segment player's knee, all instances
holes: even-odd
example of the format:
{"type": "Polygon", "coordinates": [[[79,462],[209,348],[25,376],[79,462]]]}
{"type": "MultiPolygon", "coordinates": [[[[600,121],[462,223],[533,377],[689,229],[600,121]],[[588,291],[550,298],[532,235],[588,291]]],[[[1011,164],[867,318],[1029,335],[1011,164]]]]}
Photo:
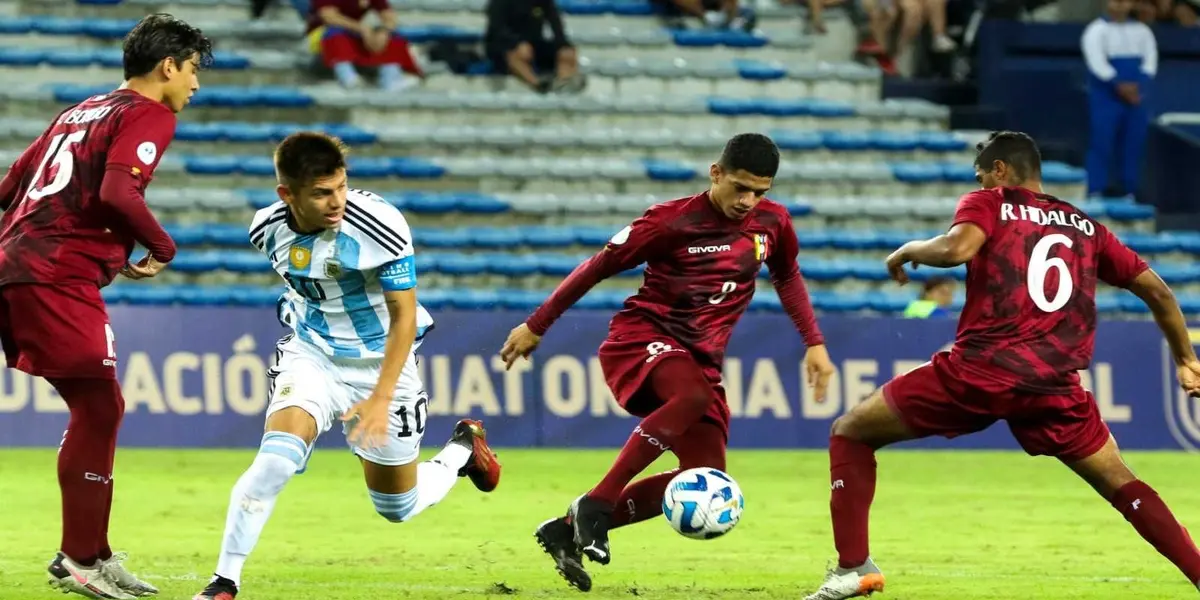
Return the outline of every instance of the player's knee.
{"type": "Polygon", "coordinates": [[[414,510],[417,503],[417,489],[413,488],[407,492],[396,494],[389,494],[369,490],[370,496],[378,514],[390,522],[397,523],[405,522],[415,515],[414,510]]]}

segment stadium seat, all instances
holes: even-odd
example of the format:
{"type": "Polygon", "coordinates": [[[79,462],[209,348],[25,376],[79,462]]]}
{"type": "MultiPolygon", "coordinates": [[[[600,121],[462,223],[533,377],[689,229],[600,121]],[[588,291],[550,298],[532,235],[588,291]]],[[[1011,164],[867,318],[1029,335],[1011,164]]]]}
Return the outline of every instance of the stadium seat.
{"type": "Polygon", "coordinates": [[[233,224],[209,224],[199,228],[203,231],[203,240],[208,243],[216,246],[239,247],[245,247],[249,244],[248,227],[246,226],[233,224]]]}
{"type": "Polygon", "coordinates": [[[222,254],[215,251],[196,251],[180,250],[171,264],[171,269],[180,273],[193,274],[205,273],[220,270],[222,266],[222,254]]]}
{"type": "Polygon", "coordinates": [[[201,306],[224,306],[232,303],[232,295],[228,288],[216,286],[178,286],[174,288],[176,301],[184,305],[201,306]]]}
{"type": "MultiPolygon", "coordinates": [[[[146,305],[159,306],[175,304],[177,298],[176,287],[161,285],[125,285],[120,286],[123,288],[120,297],[124,303],[135,305],[146,305]]],[[[175,260],[171,265],[175,267],[175,260]]]]}

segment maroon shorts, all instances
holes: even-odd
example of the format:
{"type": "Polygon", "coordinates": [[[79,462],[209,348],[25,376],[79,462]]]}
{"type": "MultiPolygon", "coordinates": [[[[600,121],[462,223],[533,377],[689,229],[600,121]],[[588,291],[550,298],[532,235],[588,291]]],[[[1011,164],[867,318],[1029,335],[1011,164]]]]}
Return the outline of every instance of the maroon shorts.
{"type": "Polygon", "coordinates": [[[691,353],[675,340],[653,331],[648,330],[620,334],[611,337],[600,346],[598,356],[606,381],[619,405],[632,415],[644,418],[664,403],[654,393],[647,380],[656,367],[668,361],[686,360],[703,373],[704,378],[711,384],[715,400],[710,405],[704,419],[720,427],[727,441],[730,422],[730,411],[721,382],[721,372],[717,368],[703,366],[697,362],[691,353]]]}
{"type": "Polygon", "coordinates": [[[1063,394],[1042,394],[1018,391],[1005,384],[991,383],[968,371],[945,351],[933,356],[932,361],[892,380],[883,387],[884,399],[912,431],[922,437],[936,435],[950,438],[983,430],[999,420],[1006,421],[1013,435],[1028,454],[1053,456],[1069,462],[1092,456],[1109,440],[1110,433],[1090,392],[1079,386],[1063,394]]]}
{"type": "Polygon", "coordinates": [[[116,362],[115,343],[103,300],[97,286],[85,284],[59,286],[38,284],[12,284],[0,288],[0,342],[7,359],[7,366],[37,376],[52,378],[116,378],[116,362]]]}

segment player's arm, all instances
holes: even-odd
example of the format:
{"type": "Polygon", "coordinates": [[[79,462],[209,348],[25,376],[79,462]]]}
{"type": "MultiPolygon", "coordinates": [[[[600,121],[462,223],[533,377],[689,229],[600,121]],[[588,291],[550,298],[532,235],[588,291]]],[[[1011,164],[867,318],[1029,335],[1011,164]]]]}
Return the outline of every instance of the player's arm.
{"type": "Polygon", "coordinates": [[[350,32],[361,35],[365,33],[365,28],[363,22],[357,21],[346,16],[339,11],[334,3],[327,0],[315,0],[312,5],[312,9],[326,26],[344,29],[350,32]]]}
{"type": "Polygon", "coordinates": [[[398,14],[390,4],[388,0],[372,0],[371,6],[376,10],[380,18],[381,26],[390,33],[394,33],[398,23],[398,14]]]}
{"type": "Polygon", "coordinates": [[[828,383],[834,371],[834,367],[825,348],[825,340],[820,330],[805,283],[799,269],[797,258],[799,247],[797,236],[789,218],[785,217],[781,221],[775,252],[769,254],[766,262],[774,286],[782,305],[796,327],[808,349],[804,358],[808,384],[814,388],[816,400],[824,400],[828,383]]]}
{"type": "Polygon", "coordinates": [[[891,277],[903,285],[909,281],[904,266],[910,262],[913,266],[925,265],[942,268],[955,267],[970,261],[979,251],[989,236],[998,218],[996,193],[988,190],[977,190],[963,196],[959,201],[951,227],[946,233],[927,240],[909,242],[891,254],[886,262],[891,277]]]}
{"type": "Polygon", "coordinates": [[[569,45],[564,26],[561,14],[556,2],[546,2],[546,13],[545,18],[551,30],[554,42],[561,46],[569,45]]]}
{"type": "Polygon", "coordinates": [[[371,395],[357,404],[341,418],[345,421],[360,419],[352,428],[350,442],[367,447],[374,447],[386,442],[390,403],[402,372],[414,345],[417,331],[417,307],[415,266],[413,255],[409,255],[384,265],[379,270],[379,276],[388,312],[389,326],[378,380],[371,395]]]}
{"type": "Polygon", "coordinates": [[[124,115],[109,149],[105,173],[101,184],[100,201],[113,219],[150,253],[141,262],[126,268],[125,275],[135,278],[153,276],[175,257],[176,245],[154,216],[145,202],[144,191],[162,157],[173,138],[175,127],[175,115],[164,107],[147,103],[131,109],[124,115]]]}
{"type": "Polygon", "coordinates": [[[652,208],[647,213],[613,236],[602,250],[574,269],[549,297],[523,324],[512,330],[500,353],[507,366],[511,367],[517,358],[526,357],[534,350],[549,327],[570,307],[601,281],[641,264],[658,249],[662,247],[668,232],[652,208]]]}

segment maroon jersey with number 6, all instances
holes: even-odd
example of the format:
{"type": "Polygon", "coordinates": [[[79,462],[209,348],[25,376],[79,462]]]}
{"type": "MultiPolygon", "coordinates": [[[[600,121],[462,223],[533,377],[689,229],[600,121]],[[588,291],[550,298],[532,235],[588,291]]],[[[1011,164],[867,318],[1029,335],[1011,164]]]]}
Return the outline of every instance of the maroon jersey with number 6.
{"type": "Polygon", "coordinates": [[[5,179],[7,198],[0,198],[0,286],[19,283],[108,285],[127,261],[136,241],[145,244],[161,262],[171,260],[175,247],[145,207],[142,194],[175,133],[176,116],[168,107],[133,91],[123,89],[91,98],[60,113],[46,130],[19,158],[5,179]],[[122,176],[110,178],[108,185],[115,186],[101,199],[105,173],[111,170],[123,171],[122,176]]]}
{"type": "Polygon", "coordinates": [[[953,224],[969,223],[981,228],[988,238],[976,256],[967,265],[966,300],[951,357],[960,361],[967,372],[991,383],[1001,383],[1022,391],[1047,394],[1062,394],[1078,386],[1078,370],[1087,368],[1092,360],[1097,312],[1094,298],[1098,281],[1125,288],[1149,266],[1105,227],[1069,203],[1020,188],[999,188],[974,191],[961,198],[953,224]]]}

